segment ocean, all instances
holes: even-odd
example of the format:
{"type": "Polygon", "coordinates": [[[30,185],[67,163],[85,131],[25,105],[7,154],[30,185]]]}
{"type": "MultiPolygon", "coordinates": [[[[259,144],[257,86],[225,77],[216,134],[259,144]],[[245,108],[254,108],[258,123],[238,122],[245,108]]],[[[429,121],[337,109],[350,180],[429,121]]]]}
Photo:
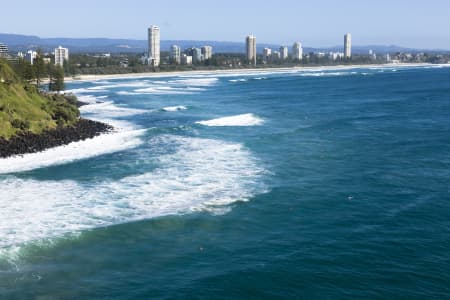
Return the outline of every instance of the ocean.
{"type": "Polygon", "coordinates": [[[93,139],[46,151],[0,161],[0,299],[418,299],[450,299],[450,67],[390,67],[364,68],[186,74],[67,83],[67,89],[89,104],[81,108],[82,116],[114,125],[117,131],[93,139]]]}

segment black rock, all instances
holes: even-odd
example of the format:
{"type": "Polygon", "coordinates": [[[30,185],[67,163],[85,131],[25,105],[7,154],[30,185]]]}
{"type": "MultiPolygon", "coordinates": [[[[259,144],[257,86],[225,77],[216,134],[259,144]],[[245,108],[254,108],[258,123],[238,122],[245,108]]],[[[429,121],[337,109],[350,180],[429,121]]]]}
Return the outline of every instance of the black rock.
{"type": "Polygon", "coordinates": [[[103,133],[109,132],[113,130],[112,126],[103,123],[85,119],[81,119],[73,126],[69,126],[46,131],[40,134],[28,133],[23,133],[9,139],[0,138],[0,158],[4,158],[16,155],[39,152],[51,148],[95,137],[103,133]]]}

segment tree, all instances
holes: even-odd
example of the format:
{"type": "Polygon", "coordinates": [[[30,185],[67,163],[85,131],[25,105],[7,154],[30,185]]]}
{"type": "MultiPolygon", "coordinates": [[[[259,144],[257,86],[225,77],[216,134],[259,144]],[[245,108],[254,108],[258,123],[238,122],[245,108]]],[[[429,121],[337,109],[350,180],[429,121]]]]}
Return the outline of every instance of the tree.
{"type": "Polygon", "coordinates": [[[52,66],[49,73],[49,90],[58,92],[58,93],[65,88],[64,79],[64,71],[61,66],[52,66]]]}
{"type": "Polygon", "coordinates": [[[33,65],[34,73],[37,87],[40,88],[41,80],[44,77],[46,77],[46,69],[44,61],[43,56],[41,49],[38,49],[37,51],[37,55],[33,65]]]}
{"type": "Polygon", "coordinates": [[[23,64],[22,71],[23,73],[21,74],[22,78],[23,78],[29,82],[33,81],[35,78],[35,71],[33,67],[30,63],[24,61],[23,64]]]}

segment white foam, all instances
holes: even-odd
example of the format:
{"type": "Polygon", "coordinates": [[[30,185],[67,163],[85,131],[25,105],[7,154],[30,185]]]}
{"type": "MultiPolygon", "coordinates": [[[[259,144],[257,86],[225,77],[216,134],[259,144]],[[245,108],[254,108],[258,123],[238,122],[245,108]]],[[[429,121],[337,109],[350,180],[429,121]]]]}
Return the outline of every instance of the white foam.
{"type": "MultiPolygon", "coordinates": [[[[157,147],[161,149],[176,149],[172,152],[155,157],[158,167],[152,171],[141,175],[127,177],[119,180],[104,180],[81,183],[69,180],[61,181],[42,181],[27,179],[21,179],[11,176],[0,181],[1,196],[0,201],[0,252],[37,240],[50,239],[85,230],[106,226],[167,215],[182,214],[198,211],[209,211],[213,213],[223,213],[226,206],[237,201],[245,201],[257,193],[264,192],[264,187],[260,181],[264,171],[249,151],[239,144],[207,139],[163,135],[150,140],[149,147],[157,147]]],[[[143,159],[148,159],[148,150],[142,150],[143,159]]],[[[91,145],[85,149],[92,150],[91,145]]]]}
{"type": "Polygon", "coordinates": [[[209,120],[195,122],[199,124],[206,126],[251,126],[262,125],[264,122],[264,120],[253,114],[249,113],[248,114],[244,114],[233,116],[225,117],[209,120]]]}
{"type": "Polygon", "coordinates": [[[109,85],[113,83],[112,81],[102,80],[98,80],[100,81],[94,81],[96,84],[109,85]]]}
{"type": "Polygon", "coordinates": [[[79,88],[77,89],[71,89],[64,91],[67,93],[79,94],[90,93],[101,93],[108,92],[108,90],[104,89],[99,89],[79,88]]]}
{"type": "Polygon", "coordinates": [[[308,72],[304,73],[299,73],[298,76],[307,77],[324,77],[331,76],[329,77],[336,76],[343,76],[354,75],[358,73],[356,72],[308,72]]]}
{"type": "Polygon", "coordinates": [[[219,79],[214,77],[213,78],[209,78],[202,77],[198,78],[194,78],[182,79],[171,81],[169,81],[169,83],[174,84],[178,84],[194,86],[209,86],[213,85],[217,83],[219,79]]]}
{"type": "MultiPolygon", "coordinates": [[[[82,103],[93,104],[98,103],[100,97],[98,97],[91,95],[78,95],[77,97],[79,101],[84,102],[82,103]]],[[[104,99],[103,97],[102,99],[104,99]]]]}
{"type": "Polygon", "coordinates": [[[144,95],[147,93],[140,93],[125,91],[119,91],[115,93],[118,95],[125,96],[140,95],[144,95]]]}
{"type": "Polygon", "coordinates": [[[19,172],[27,171],[44,167],[64,164],[79,160],[106,154],[120,151],[137,146],[141,143],[139,136],[144,132],[141,130],[136,130],[132,131],[122,131],[103,134],[94,138],[72,143],[66,145],[48,149],[42,152],[20,155],[4,159],[0,159],[0,174],[19,172]]]}
{"type": "Polygon", "coordinates": [[[234,79],[228,81],[235,83],[238,82],[246,82],[249,80],[242,78],[240,79],[234,79]]]}
{"type": "MultiPolygon", "coordinates": [[[[107,118],[123,117],[136,115],[141,114],[148,112],[147,110],[137,109],[128,108],[115,105],[112,101],[107,101],[105,102],[101,102],[83,106],[80,107],[80,112],[84,114],[93,114],[98,116],[102,118],[102,119],[107,118]]],[[[97,116],[88,116],[95,119],[97,116]]],[[[84,98],[79,98],[82,99],[84,98]]]]}
{"type": "Polygon", "coordinates": [[[180,106],[176,106],[166,107],[162,109],[164,111],[171,112],[183,110],[187,110],[187,107],[186,106],[178,105],[180,106]]]}
{"type": "Polygon", "coordinates": [[[188,89],[176,88],[170,87],[166,86],[168,87],[152,87],[134,90],[134,93],[149,94],[192,94],[192,91],[188,89]]]}
{"type": "Polygon", "coordinates": [[[116,88],[121,88],[132,87],[130,88],[137,87],[146,87],[151,85],[149,81],[145,80],[143,80],[139,81],[121,82],[107,85],[102,85],[89,88],[87,89],[92,91],[99,90],[103,90],[108,89],[108,90],[116,88]]]}

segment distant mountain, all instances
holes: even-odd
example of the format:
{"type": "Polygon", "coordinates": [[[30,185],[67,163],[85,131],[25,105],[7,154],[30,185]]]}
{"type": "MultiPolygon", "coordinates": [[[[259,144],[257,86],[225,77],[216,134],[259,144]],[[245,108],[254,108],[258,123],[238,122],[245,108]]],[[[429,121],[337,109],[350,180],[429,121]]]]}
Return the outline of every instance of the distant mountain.
{"type": "MultiPolygon", "coordinates": [[[[121,39],[97,38],[42,38],[34,36],[11,34],[0,34],[0,43],[7,44],[11,52],[24,51],[31,49],[41,48],[45,52],[51,52],[60,45],[69,48],[72,53],[81,53],[104,52],[116,53],[125,52],[144,53],[148,47],[146,40],[121,39]]],[[[183,49],[191,47],[200,47],[204,45],[209,45],[214,48],[214,52],[227,53],[243,53],[245,48],[244,42],[197,41],[191,40],[161,40],[161,50],[168,51],[173,44],[179,45],[183,49]]],[[[401,52],[434,52],[450,52],[446,50],[428,50],[414,49],[391,45],[392,46],[373,45],[369,46],[353,46],[353,53],[360,54],[366,54],[370,50],[380,54],[384,53],[401,52]]],[[[316,48],[308,47],[304,48],[304,53],[315,51],[330,52],[343,52],[343,46],[336,46],[325,48],[316,48]]],[[[258,52],[261,52],[263,48],[279,49],[280,45],[258,43],[258,52]]]]}

